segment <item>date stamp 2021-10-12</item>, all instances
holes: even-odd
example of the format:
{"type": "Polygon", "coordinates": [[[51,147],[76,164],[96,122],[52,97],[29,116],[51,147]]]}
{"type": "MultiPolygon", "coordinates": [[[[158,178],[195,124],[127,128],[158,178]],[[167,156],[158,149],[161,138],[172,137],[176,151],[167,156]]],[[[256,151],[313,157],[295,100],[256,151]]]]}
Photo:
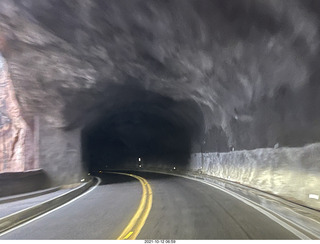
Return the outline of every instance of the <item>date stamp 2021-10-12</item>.
{"type": "Polygon", "coordinates": [[[147,244],[176,244],[176,240],[144,240],[144,243],[147,244]]]}

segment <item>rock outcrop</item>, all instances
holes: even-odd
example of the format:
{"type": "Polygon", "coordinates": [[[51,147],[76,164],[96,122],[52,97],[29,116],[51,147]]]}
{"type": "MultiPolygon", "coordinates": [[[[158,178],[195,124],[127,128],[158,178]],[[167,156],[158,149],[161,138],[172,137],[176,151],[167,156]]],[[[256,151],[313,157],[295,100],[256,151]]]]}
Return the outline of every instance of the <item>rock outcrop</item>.
{"type": "Polygon", "coordinates": [[[30,144],[33,144],[32,132],[22,117],[20,111],[19,105],[16,100],[12,82],[8,73],[7,66],[1,54],[0,55],[0,172],[15,172],[28,170],[34,168],[33,147],[30,147],[30,144]],[[29,145],[29,150],[26,149],[29,145]]]}
{"type": "MultiPolygon", "coordinates": [[[[267,184],[265,189],[275,192],[286,191],[292,195],[297,185],[293,184],[291,188],[272,188],[271,184],[280,183],[289,175],[312,179],[314,185],[313,170],[318,178],[318,161],[311,155],[320,149],[305,145],[320,142],[320,86],[319,77],[320,51],[319,47],[320,3],[316,0],[239,0],[235,1],[217,0],[183,0],[161,1],[147,0],[109,1],[89,0],[74,1],[52,0],[0,0],[0,49],[6,61],[21,110],[21,114],[14,108],[4,110],[1,119],[3,133],[17,123],[10,133],[12,140],[6,148],[15,148],[8,157],[21,159],[22,151],[31,152],[32,144],[24,145],[23,140],[28,137],[28,127],[32,128],[34,141],[39,141],[39,153],[35,154],[44,169],[59,183],[68,181],[71,177],[76,183],[83,172],[79,161],[100,167],[121,162],[130,163],[142,154],[143,160],[154,162],[153,156],[163,164],[175,165],[179,161],[187,167],[187,159],[192,152],[196,157],[191,159],[190,165],[197,169],[199,158],[210,174],[222,177],[235,176],[235,180],[247,178],[246,171],[256,175],[248,184],[267,184]],[[22,114],[26,122],[14,122],[14,112],[17,119],[22,114]],[[223,152],[224,165],[219,158],[217,152],[223,152]],[[294,174],[297,167],[303,173],[294,174]],[[240,161],[246,166],[242,172],[240,161]],[[290,151],[289,147],[302,147],[290,151]],[[304,156],[305,149],[310,155],[304,156]]],[[[299,200],[304,201],[314,189],[302,185],[299,200]]],[[[22,169],[22,163],[16,170],[22,169]]]]}
{"type": "Polygon", "coordinates": [[[3,0],[0,4],[0,34],[7,44],[3,51],[7,60],[18,98],[26,120],[32,120],[34,114],[41,114],[53,127],[72,128],[86,125],[88,117],[95,117],[103,111],[113,111],[116,104],[110,87],[118,84],[124,90],[131,86],[139,86],[143,90],[156,93],[175,100],[188,100],[200,105],[204,118],[203,130],[206,135],[198,140],[207,142],[202,146],[205,151],[227,150],[231,147],[237,149],[251,149],[263,147],[272,147],[277,143],[281,146],[299,146],[318,141],[320,137],[320,116],[316,108],[320,106],[318,74],[319,67],[319,5],[317,1],[265,1],[261,0],[226,1],[222,0],[198,1],[63,1],[35,0],[19,1],[3,0]]]}

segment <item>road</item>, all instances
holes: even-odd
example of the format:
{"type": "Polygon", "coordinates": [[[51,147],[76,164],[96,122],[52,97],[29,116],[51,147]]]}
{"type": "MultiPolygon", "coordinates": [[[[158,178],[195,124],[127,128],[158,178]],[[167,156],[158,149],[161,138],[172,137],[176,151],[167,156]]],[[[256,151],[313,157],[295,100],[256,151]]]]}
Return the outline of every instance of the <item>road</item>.
{"type": "MultiPolygon", "coordinates": [[[[186,240],[243,239],[253,239],[257,240],[264,239],[299,239],[294,234],[255,209],[230,195],[208,185],[188,179],[166,175],[150,173],[134,173],[146,179],[152,188],[152,207],[137,239],[167,239],[186,240]]],[[[95,189],[77,200],[45,216],[4,235],[0,239],[14,240],[19,239],[27,240],[48,239],[62,239],[93,240],[97,239],[108,240],[114,240],[118,238],[138,209],[143,192],[140,182],[136,179],[126,175],[106,174],[98,174],[102,181],[95,189]]]]}

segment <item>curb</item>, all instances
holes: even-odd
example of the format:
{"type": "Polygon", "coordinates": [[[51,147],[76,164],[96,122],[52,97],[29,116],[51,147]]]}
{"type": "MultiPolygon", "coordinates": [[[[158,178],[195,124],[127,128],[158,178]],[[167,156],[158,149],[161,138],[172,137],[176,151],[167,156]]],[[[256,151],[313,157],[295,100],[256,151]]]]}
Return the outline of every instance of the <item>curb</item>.
{"type": "Polygon", "coordinates": [[[207,175],[198,175],[191,172],[171,172],[147,170],[141,170],[135,172],[144,172],[157,173],[176,176],[182,177],[186,177],[200,181],[204,183],[209,183],[231,192],[261,207],[269,212],[271,211],[274,216],[285,221],[298,230],[312,239],[320,239],[320,212],[316,210],[297,204],[281,198],[241,184],[223,179],[221,179],[207,175]]]}
{"type": "Polygon", "coordinates": [[[225,180],[223,179],[221,180],[215,177],[208,176],[198,177],[194,175],[190,174],[184,175],[192,178],[199,179],[204,182],[215,185],[221,188],[231,192],[261,207],[265,210],[278,218],[283,220],[310,238],[316,240],[320,239],[320,213],[318,210],[312,209],[308,207],[300,205],[277,196],[234,182],[225,180]]]}
{"type": "Polygon", "coordinates": [[[80,195],[86,191],[96,182],[96,178],[91,178],[88,182],[62,195],[49,200],[32,207],[23,210],[0,219],[0,234],[10,229],[28,221],[49,211],[59,206],[64,204],[69,201],[80,195]]]}
{"type": "Polygon", "coordinates": [[[0,198],[0,204],[16,201],[22,200],[30,198],[39,196],[50,193],[57,191],[61,189],[61,187],[53,187],[48,189],[37,191],[29,193],[22,194],[10,196],[0,198]]]}

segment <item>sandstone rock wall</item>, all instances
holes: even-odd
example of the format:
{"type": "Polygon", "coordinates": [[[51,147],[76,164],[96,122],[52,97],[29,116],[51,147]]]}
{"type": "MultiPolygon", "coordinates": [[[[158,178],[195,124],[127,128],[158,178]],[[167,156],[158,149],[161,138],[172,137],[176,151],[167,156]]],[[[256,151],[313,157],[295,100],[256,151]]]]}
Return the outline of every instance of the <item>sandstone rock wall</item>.
{"type": "MultiPolygon", "coordinates": [[[[32,117],[36,113],[45,114],[48,121],[59,127],[72,127],[85,122],[88,112],[107,104],[111,107],[116,103],[110,91],[111,86],[129,84],[177,100],[190,100],[203,108],[205,134],[219,132],[221,139],[215,141],[215,134],[207,139],[206,151],[223,151],[232,145],[238,150],[270,147],[278,143],[284,146],[299,146],[320,141],[319,114],[316,108],[320,106],[319,91],[319,47],[320,6],[316,1],[296,0],[288,1],[284,0],[270,1],[257,0],[229,1],[221,0],[185,1],[146,1],[142,0],[122,1],[53,1],[47,0],[21,1],[1,0],[0,5],[0,37],[6,38],[5,56],[10,67],[10,71],[24,115],[32,117]]],[[[120,99],[126,100],[124,93],[120,99]]]]}
{"type": "MultiPolygon", "coordinates": [[[[65,172],[74,167],[75,181],[81,171],[79,137],[78,128],[86,125],[88,117],[98,117],[106,106],[110,111],[117,112],[119,102],[130,104],[131,87],[137,86],[144,90],[178,101],[187,101],[198,104],[203,113],[204,136],[200,138],[200,145],[194,147],[194,163],[200,154],[205,158],[201,161],[209,174],[215,174],[282,195],[286,188],[290,197],[306,201],[307,190],[316,182],[313,175],[320,167],[307,146],[305,154],[299,149],[261,149],[218,154],[213,152],[226,152],[232,147],[238,150],[273,147],[274,145],[299,147],[320,141],[320,84],[319,80],[320,46],[320,6],[317,1],[295,0],[264,1],[260,0],[231,1],[219,0],[197,1],[146,1],[142,0],[122,1],[55,1],[45,0],[23,1],[0,0],[0,47],[7,61],[24,117],[27,121],[39,113],[46,121],[39,122],[40,132],[40,164],[62,183],[66,180],[65,172]],[[314,167],[315,171],[306,170],[307,164],[296,160],[304,158],[314,167]],[[115,97],[112,86],[121,87],[115,97]],[[295,178],[300,180],[302,185],[296,185],[295,178]],[[1,44],[1,39],[6,40],[7,45],[1,44]],[[298,192],[295,197],[294,186],[298,192]]],[[[2,158],[13,160],[15,164],[1,163],[1,170],[21,170],[33,167],[22,158],[23,150],[31,151],[23,146],[31,137],[25,123],[16,121],[20,114],[16,107],[1,109],[2,133],[10,129],[11,135],[1,144],[2,158]]],[[[179,116],[188,122],[199,115],[187,112],[179,116]]],[[[197,170],[197,164],[191,164],[197,170]]]]}
{"type": "Polygon", "coordinates": [[[23,119],[16,99],[13,85],[9,75],[6,63],[0,53],[0,172],[15,172],[29,170],[37,167],[34,163],[33,140],[33,135],[32,131],[23,119]]]}

